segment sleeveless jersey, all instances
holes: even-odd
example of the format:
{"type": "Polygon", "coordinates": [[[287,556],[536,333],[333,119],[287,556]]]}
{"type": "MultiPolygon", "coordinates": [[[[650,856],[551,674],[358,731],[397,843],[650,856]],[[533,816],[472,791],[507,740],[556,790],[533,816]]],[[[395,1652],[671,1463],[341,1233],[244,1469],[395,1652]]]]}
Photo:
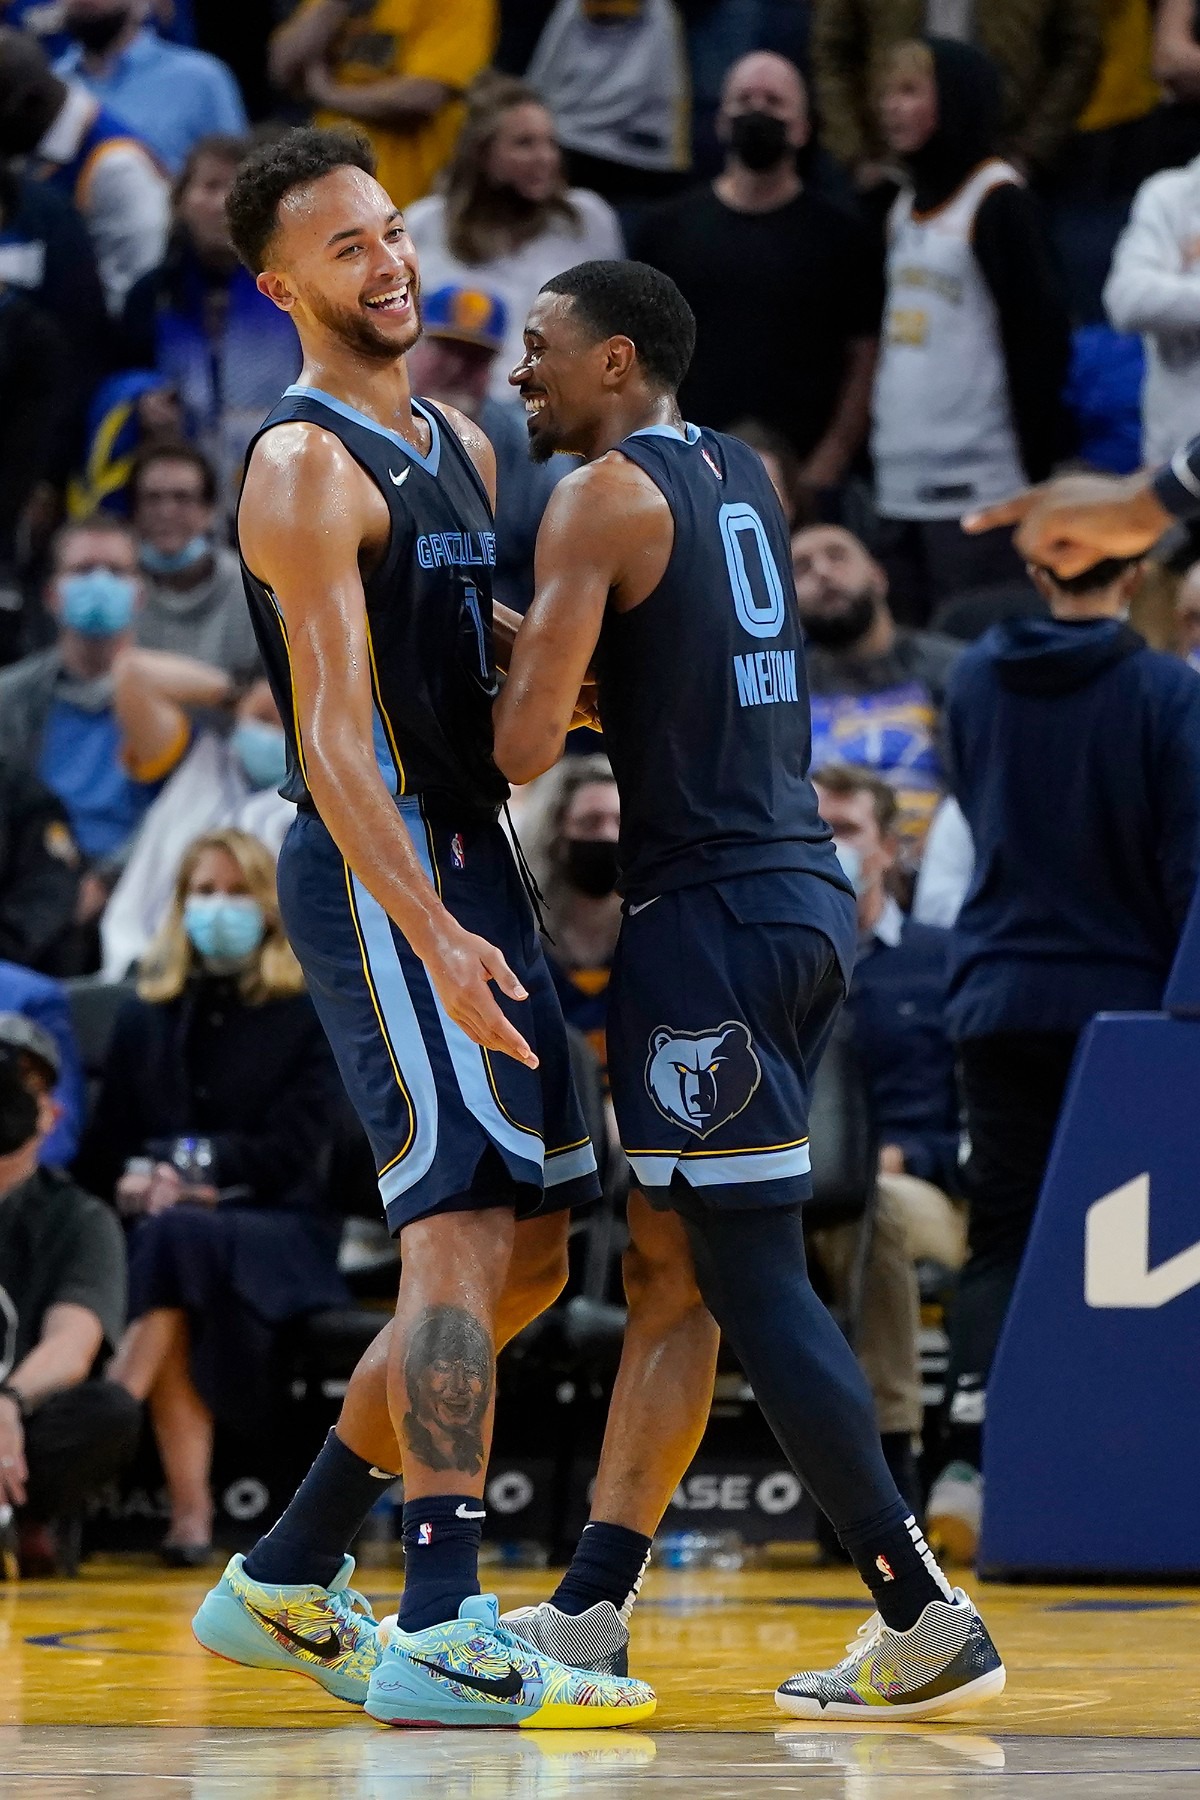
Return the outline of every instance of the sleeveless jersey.
{"type": "Polygon", "coordinates": [[[88,184],[95,170],[108,152],[115,148],[133,145],[142,150],[156,167],[161,167],[157,157],[147,141],[116,114],[101,105],[83,135],[72,159],[66,164],[45,166],[39,177],[63,193],[82,209],[86,204],[88,184]]]}
{"type": "Polygon", "coordinates": [[[628,436],[617,448],[661,490],[675,519],[674,545],[661,583],[641,604],[622,614],[609,607],[597,647],[596,666],[605,743],[621,792],[620,891],[635,898],[740,874],[772,870],[804,870],[846,887],[808,775],[811,748],[809,701],[786,527],[773,489],[755,452],[732,438],[688,425],[685,437],[667,427],[651,427],[628,436]]]}
{"type": "Polygon", "coordinates": [[[1018,171],[997,158],[984,162],[945,204],[927,216],[914,215],[911,191],[898,196],[888,220],[887,299],[873,395],[871,449],[876,475],[878,509],[883,516],[905,519],[956,518],[971,506],[998,501],[1027,485],[1014,423],[996,305],[971,245],[975,221],[984,199],[998,186],[1021,183],[1018,171]]]}
{"type": "MultiPolygon", "coordinates": [[[[414,400],[413,406],[430,425],[432,447],[425,457],[398,435],[315,387],[291,386],[273,410],[250,445],[277,424],[299,420],[317,424],[338,438],[383,494],[391,519],[390,538],[377,566],[364,580],[367,634],[374,702],[374,747],[383,778],[392,794],[427,797],[437,812],[494,817],[508,794],[507,785],[494,763],[491,709],[497,686],[493,655],[491,578],[495,560],[494,524],[484,487],[459,437],[433,406],[414,400]]],[[[290,764],[283,797],[312,808],[305,778],[303,735],[298,730],[285,622],[273,593],[242,560],[243,577],[256,636],[287,735],[290,764]]]]}

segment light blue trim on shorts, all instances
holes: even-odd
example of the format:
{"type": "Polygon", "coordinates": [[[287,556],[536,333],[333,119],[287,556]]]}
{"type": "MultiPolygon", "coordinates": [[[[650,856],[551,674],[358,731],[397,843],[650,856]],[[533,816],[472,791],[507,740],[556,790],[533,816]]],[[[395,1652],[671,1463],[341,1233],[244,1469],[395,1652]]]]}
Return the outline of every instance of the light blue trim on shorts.
{"type": "Polygon", "coordinates": [[[590,1142],[570,1149],[546,1153],[544,1165],[544,1186],[547,1190],[562,1184],[597,1172],[597,1164],[593,1147],[590,1142]]]}
{"type": "Polygon", "coordinates": [[[788,1178],[808,1174],[811,1170],[809,1146],[805,1143],[777,1151],[747,1152],[710,1155],[682,1152],[642,1153],[630,1156],[629,1160],[640,1185],[659,1188],[668,1187],[676,1171],[693,1187],[712,1187],[788,1178]]]}

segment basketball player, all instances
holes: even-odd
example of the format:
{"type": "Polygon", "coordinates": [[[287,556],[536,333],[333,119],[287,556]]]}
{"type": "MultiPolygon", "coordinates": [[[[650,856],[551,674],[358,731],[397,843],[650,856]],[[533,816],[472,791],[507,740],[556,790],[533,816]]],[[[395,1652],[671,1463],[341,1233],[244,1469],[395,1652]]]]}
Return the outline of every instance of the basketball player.
{"type": "MultiPolygon", "coordinates": [[[[646,1199],[677,1217],[701,1294],[733,1346],[783,1450],[835,1527],[879,1610],[836,1669],[794,1675],[776,1693],[783,1710],[807,1717],[918,1716],[977,1702],[1003,1689],[1006,1671],[970,1599],[947,1585],[884,1461],[869,1392],[849,1346],[806,1277],[801,1205],[811,1191],[806,1119],[813,1072],[844,996],[855,949],[854,905],[808,777],[811,727],[785,520],[759,459],[736,440],[683,423],[674,395],[691,359],[695,321],[671,279],[640,263],[593,262],[569,270],[544,286],[526,324],[524,360],[510,377],[523,398],[534,459],[566,450],[585,462],[554,489],[538,536],[534,600],[517,636],[495,714],[495,758],[510,780],[527,781],[557,761],[593,657],[605,740],[621,795],[622,928],[612,971],[607,1035],[612,1094],[622,1142],[646,1199]]],[[[610,1418],[591,1532],[629,1523],[603,1510],[610,1494],[645,1498],[638,1446],[617,1396],[610,1418]]],[[[572,1604],[570,1570],[561,1592],[519,1625],[535,1641],[549,1639],[572,1604]]]]}
{"type": "Polygon", "coordinates": [[[239,542],[255,631],[289,738],[288,794],[299,808],[279,861],[280,905],[310,991],[376,1155],[388,1221],[401,1240],[402,1272],[394,1328],[356,1372],[342,1417],[282,1520],[245,1560],[236,1556],[195,1617],[196,1636],[211,1651],[251,1666],[302,1671],[389,1724],[597,1726],[645,1718],[655,1705],[645,1684],[569,1669],[500,1626],[494,1596],[479,1596],[477,1565],[494,1400],[495,1348],[552,1299],[563,1281],[564,1221],[553,1212],[597,1191],[594,1158],[570,1080],[564,1028],[517,868],[496,818],[508,790],[491,757],[494,459],[488,442],[464,416],[413,400],[403,357],[419,335],[417,263],[400,215],[375,179],[369,148],[353,135],[299,129],[260,149],[243,163],[227,205],[234,244],[266,295],[295,321],[304,367],[253,441],[239,511],[239,542]],[[382,1632],[348,1584],[354,1562],[342,1552],[399,1462],[403,1458],[406,1583],[398,1621],[382,1632]]]}

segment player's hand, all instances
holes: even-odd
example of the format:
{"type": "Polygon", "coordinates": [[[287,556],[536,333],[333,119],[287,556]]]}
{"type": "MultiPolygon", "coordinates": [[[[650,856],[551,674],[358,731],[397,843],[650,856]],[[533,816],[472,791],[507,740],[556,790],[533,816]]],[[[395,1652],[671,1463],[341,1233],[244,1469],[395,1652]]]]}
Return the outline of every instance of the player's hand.
{"type": "Polygon", "coordinates": [[[455,927],[440,936],[430,951],[421,953],[428,975],[449,1017],[475,1042],[486,1049],[502,1052],[535,1070],[539,1061],[527,1042],[502,1013],[489,987],[492,980],[509,998],[523,1002],[529,995],[515,975],[498,949],[481,937],[455,927]]]}
{"type": "Polygon", "coordinates": [[[1015,526],[1014,545],[1025,560],[1069,579],[1107,557],[1133,557],[1145,553],[1172,521],[1142,480],[1132,482],[1090,474],[1074,474],[1055,478],[999,504],[965,516],[962,527],[971,535],[1004,526],[1015,526]]]}
{"type": "Polygon", "coordinates": [[[26,1499],[26,1485],[28,1474],[25,1453],[24,1427],[18,1407],[10,1397],[3,1394],[0,1398],[0,1503],[6,1503],[15,1507],[23,1506],[26,1499]]]}

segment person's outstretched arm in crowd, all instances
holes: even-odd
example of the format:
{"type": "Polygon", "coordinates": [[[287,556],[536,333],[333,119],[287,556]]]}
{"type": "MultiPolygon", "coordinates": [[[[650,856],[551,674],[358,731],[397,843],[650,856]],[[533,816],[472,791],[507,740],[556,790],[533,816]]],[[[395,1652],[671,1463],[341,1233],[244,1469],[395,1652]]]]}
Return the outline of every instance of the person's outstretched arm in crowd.
{"type": "Polygon", "coordinates": [[[1036,202],[1026,189],[1007,183],[994,189],[979,206],[972,246],[997,307],[1014,422],[1025,469],[1032,479],[1041,481],[1071,448],[1061,396],[1070,360],[1070,325],[1066,306],[1036,202]]]}
{"type": "Polygon", "coordinates": [[[131,646],[120,653],[114,664],[114,707],[121,733],[123,762],[135,780],[150,783],[163,779],[180,761],[191,740],[191,712],[225,706],[234,698],[234,683],[226,671],[176,653],[131,646]]]}
{"type": "Polygon", "coordinates": [[[1152,179],[1139,190],[1127,225],[1117,245],[1102,300],[1113,327],[1122,332],[1174,333],[1195,331],[1200,325],[1200,264],[1180,268],[1181,248],[1178,222],[1172,215],[1169,192],[1159,180],[1152,179]]]}
{"type": "Polygon", "coordinates": [[[1198,436],[1160,471],[1142,471],[1128,477],[1114,478],[1089,473],[1063,475],[963,518],[964,529],[974,534],[1002,526],[1015,526],[1014,543],[1025,561],[1045,567],[1063,579],[1078,575],[1106,557],[1132,558],[1146,553],[1174,521],[1200,517],[1200,440],[1198,436]]]}

